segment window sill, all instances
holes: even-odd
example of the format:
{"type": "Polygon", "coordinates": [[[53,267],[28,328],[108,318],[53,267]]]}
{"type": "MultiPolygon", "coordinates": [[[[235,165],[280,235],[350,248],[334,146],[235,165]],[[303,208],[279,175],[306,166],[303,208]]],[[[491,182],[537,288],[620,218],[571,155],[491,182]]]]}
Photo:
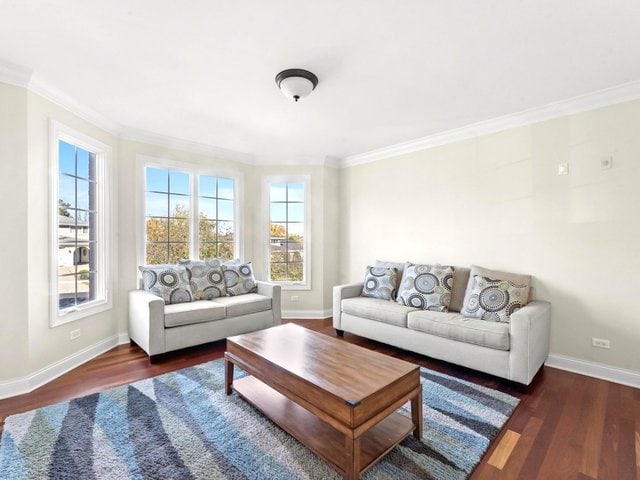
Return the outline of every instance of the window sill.
{"type": "Polygon", "coordinates": [[[97,314],[111,309],[112,305],[111,301],[102,301],[90,306],[85,307],[70,311],[64,315],[59,315],[56,311],[56,314],[52,316],[53,318],[50,323],[50,327],[53,328],[97,314]]]}
{"type": "Polygon", "coordinates": [[[282,290],[311,290],[311,285],[307,284],[298,284],[286,283],[274,281],[270,282],[273,283],[280,285],[282,290]]]}

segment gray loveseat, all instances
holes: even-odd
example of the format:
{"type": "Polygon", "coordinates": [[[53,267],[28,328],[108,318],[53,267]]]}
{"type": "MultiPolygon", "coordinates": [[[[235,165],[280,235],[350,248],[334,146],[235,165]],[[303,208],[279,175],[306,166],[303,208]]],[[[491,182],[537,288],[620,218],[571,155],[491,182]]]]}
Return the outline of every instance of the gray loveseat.
{"type": "Polygon", "coordinates": [[[187,347],[222,339],[231,336],[267,328],[281,323],[281,285],[257,281],[257,293],[216,298],[215,300],[200,300],[191,302],[166,305],[162,298],[143,290],[134,290],[129,292],[129,337],[151,356],[187,347]]]}
{"type": "Polygon", "coordinates": [[[511,314],[509,324],[467,317],[460,314],[470,273],[468,268],[455,267],[449,312],[438,312],[417,309],[391,301],[361,296],[363,288],[363,282],[333,287],[333,325],[340,335],[345,331],[384,343],[528,385],[548,356],[551,308],[550,303],[538,300],[531,301],[524,307],[511,314]]]}

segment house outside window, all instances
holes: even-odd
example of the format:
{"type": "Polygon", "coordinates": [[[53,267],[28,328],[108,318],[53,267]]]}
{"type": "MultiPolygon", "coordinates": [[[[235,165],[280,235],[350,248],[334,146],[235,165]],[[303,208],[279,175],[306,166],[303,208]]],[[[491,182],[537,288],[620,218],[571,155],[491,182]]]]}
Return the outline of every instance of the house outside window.
{"type": "Polygon", "coordinates": [[[94,139],[73,130],[57,122],[51,121],[51,206],[51,291],[50,324],[54,326],[69,322],[111,308],[110,283],[110,263],[109,184],[111,148],[94,139]]]}
{"type": "Polygon", "coordinates": [[[285,288],[310,288],[310,280],[309,261],[310,255],[309,176],[295,176],[293,177],[267,177],[264,189],[268,198],[268,232],[267,253],[268,263],[267,268],[269,281],[281,283],[285,288]]]}

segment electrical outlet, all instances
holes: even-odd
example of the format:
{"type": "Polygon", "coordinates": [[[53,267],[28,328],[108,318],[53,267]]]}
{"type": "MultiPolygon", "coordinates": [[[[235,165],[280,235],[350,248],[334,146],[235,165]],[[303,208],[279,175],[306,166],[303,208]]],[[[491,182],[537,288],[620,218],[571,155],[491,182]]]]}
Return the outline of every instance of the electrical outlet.
{"type": "Polygon", "coordinates": [[[293,303],[297,303],[299,300],[299,296],[295,295],[291,296],[291,302],[293,303]]]}
{"type": "Polygon", "coordinates": [[[80,337],[81,335],[81,331],[80,329],[76,329],[71,331],[70,332],[70,339],[73,340],[74,340],[80,337]]]}
{"type": "Polygon", "coordinates": [[[569,164],[565,162],[563,163],[559,163],[558,166],[558,175],[568,175],[569,173],[569,164]]]}
{"type": "Polygon", "coordinates": [[[595,338],[596,337],[592,338],[592,346],[595,347],[609,349],[610,347],[610,340],[595,338]]]}

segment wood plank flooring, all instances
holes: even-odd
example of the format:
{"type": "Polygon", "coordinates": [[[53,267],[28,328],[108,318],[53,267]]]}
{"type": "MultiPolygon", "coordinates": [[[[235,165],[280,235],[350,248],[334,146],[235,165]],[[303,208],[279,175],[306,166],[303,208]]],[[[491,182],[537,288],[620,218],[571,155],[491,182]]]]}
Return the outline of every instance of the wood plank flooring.
{"type": "MultiPolygon", "coordinates": [[[[494,479],[585,479],[640,480],[640,390],[547,367],[540,372],[528,388],[494,377],[375,342],[346,333],[342,340],[410,361],[435,370],[509,393],[521,399],[520,404],[470,478],[475,480],[494,479]]],[[[225,349],[225,341],[220,341],[163,355],[152,365],[144,352],[134,344],[119,346],[30,393],[0,401],[0,430],[6,416],[135,381],[222,357],[225,349]]],[[[294,321],[316,331],[335,336],[330,320],[294,321]]]]}

